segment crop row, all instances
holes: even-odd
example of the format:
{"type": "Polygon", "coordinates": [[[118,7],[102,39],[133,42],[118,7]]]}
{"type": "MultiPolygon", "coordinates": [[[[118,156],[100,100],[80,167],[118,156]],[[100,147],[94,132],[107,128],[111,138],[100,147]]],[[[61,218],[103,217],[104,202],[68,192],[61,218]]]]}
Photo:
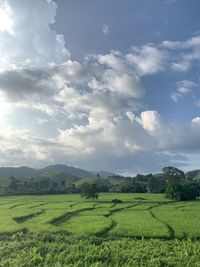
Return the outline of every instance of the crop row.
{"type": "Polygon", "coordinates": [[[0,233],[15,232],[26,229],[30,232],[55,232],[64,231],[70,234],[74,234],[84,236],[93,235],[100,236],[125,237],[168,238],[166,239],[181,238],[200,238],[200,201],[180,203],[161,201],[156,197],[154,202],[152,198],[143,200],[134,199],[132,194],[129,198],[121,203],[114,205],[108,200],[108,196],[95,202],[82,200],[77,196],[70,199],[59,196],[30,197],[1,198],[0,203],[0,233]]]}

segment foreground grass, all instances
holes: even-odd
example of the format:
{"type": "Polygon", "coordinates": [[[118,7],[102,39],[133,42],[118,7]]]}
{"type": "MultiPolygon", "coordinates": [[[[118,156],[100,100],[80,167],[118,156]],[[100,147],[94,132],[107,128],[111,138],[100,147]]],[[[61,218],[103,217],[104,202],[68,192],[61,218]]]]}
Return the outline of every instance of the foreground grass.
{"type": "Polygon", "coordinates": [[[168,241],[153,239],[155,240],[149,240],[141,239],[139,240],[127,238],[119,239],[105,239],[93,237],[87,238],[71,236],[68,236],[64,233],[42,233],[38,234],[19,233],[10,236],[6,235],[0,237],[0,266],[5,267],[11,267],[15,266],[20,267],[52,267],[71,266],[75,267],[92,266],[96,266],[115,267],[119,266],[142,267],[157,267],[166,266],[170,267],[174,266],[195,267],[200,266],[200,242],[187,240],[174,240],[168,241]]]}

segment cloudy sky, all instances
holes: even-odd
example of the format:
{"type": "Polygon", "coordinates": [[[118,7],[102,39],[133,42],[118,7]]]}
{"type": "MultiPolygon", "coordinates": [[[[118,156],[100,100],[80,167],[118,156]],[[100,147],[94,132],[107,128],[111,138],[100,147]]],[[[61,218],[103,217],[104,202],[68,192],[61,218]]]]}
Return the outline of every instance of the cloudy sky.
{"type": "Polygon", "coordinates": [[[126,174],[144,173],[160,171],[164,166],[173,165],[185,170],[200,168],[200,14],[200,0],[68,0],[0,0],[0,166],[16,166],[25,165],[36,167],[59,163],[76,166],[90,170],[106,170],[126,174]]]}

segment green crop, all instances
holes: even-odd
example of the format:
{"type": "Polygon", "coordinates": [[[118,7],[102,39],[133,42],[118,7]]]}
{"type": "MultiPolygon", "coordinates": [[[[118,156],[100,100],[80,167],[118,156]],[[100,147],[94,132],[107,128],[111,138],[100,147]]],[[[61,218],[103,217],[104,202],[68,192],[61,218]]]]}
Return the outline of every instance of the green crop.
{"type": "Polygon", "coordinates": [[[184,202],[175,202],[171,201],[160,194],[139,194],[105,193],[100,195],[96,201],[82,199],[79,195],[53,195],[0,197],[0,266],[27,266],[55,266],[59,267],[64,266],[146,266],[200,266],[200,244],[197,240],[200,236],[200,200],[184,202]],[[113,203],[111,199],[120,199],[123,203],[113,203]]]}

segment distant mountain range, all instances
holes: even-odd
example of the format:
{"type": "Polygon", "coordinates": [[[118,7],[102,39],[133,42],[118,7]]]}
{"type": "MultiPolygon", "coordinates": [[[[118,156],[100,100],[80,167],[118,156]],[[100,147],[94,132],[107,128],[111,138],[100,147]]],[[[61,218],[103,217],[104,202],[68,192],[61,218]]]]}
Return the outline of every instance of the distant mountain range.
{"type": "Polygon", "coordinates": [[[80,179],[87,178],[96,178],[99,173],[100,177],[106,178],[109,176],[113,175],[113,173],[105,172],[106,171],[95,172],[97,171],[91,172],[79,168],[71,167],[73,166],[61,165],[52,165],[41,169],[36,169],[24,166],[20,167],[0,167],[0,177],[6,177],[13,176],[17,178],[29,178],[33,176],[51,176],[58,173],[67,174],[80,179]]]}
{"type": "MultiPolygon", "coordinates": [[[[20,167],[0,167],[0,195],[4,195],[43,194],[77,193],[80,193],[80,186],[84,183],[96,183],[99,192],[147,192],[149,175],[137,175],[134,179],[126,178],[109,172],[101,171],[94,171],[90,172],[82,169],[64,165],[52,165],[47,167],[39,169],[36,169],[24,166],[20,167]]],[[[194,170],[186,173],[187,177],[193,181],[200,181],[200,170],[194,170]]],[[[162,177],[162,174],[154,174],[155,177],[162,177]]]]}
{"type": "MultiPolygon", "coordinates": [[[[110,172],[102,171],[86,171],[86,170],[70,166],[58,164],[57,165],[53,165],[49,166],[39,169],[31,168],[26,166],[16,167],[0,167],[0,177],[6,177],[13,176],[17,178],[23,178],[23,180],[27,178],[36,177],[49,176],[54,177],[56,174],[57,178],[59,173],[60,176],[61,174],[66,176],[67,177],[72,177],[80,179],[91,178],[95,178],[99,177],[106,178],[110,176],[117,175],[115,174],[110,172]]],[[[188,177],[189,177],[193,180],[200,180],[200,170],[193,170],[186,173],[188,177]]]]}

